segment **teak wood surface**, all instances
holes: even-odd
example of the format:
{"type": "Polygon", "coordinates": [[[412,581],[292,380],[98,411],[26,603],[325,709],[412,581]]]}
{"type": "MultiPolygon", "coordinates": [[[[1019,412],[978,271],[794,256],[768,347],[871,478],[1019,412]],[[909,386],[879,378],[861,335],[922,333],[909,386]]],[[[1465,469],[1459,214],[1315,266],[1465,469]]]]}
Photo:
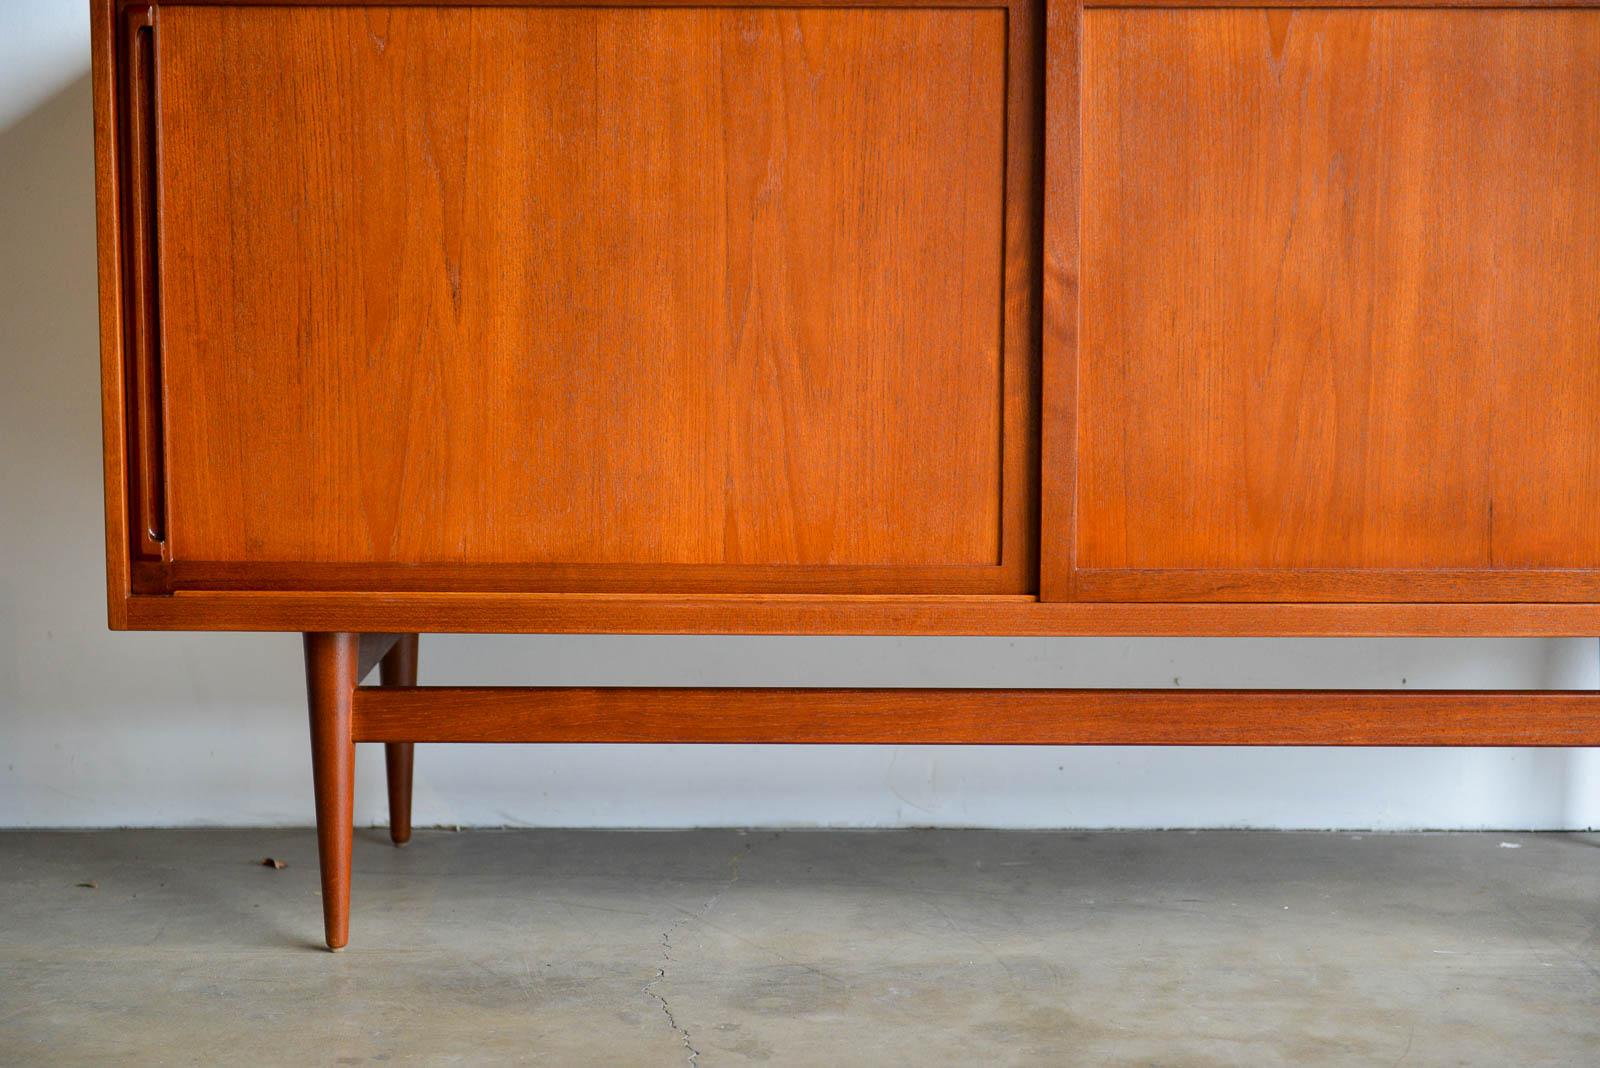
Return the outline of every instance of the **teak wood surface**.
{"type": "MultiPolygon", "coordinates": [[[[386,776],[390,819],[390,835],[394,845],[403,846],[409,842],[411,835],[411,807],[414,758],[414,743],[409,740],[394,740],[385,743],[386,776]]],[[[380,682],[383,687],[416,687],[420,636],[409,633],[396,638],[379,662],[380,682]]]]}
{"type": "Polygon", "coordinates": [[[1446,11],[1410,10],[1092,10],[1082,23],[1081,325],[1077,394],[1076,594],[1089,600],[1597,600],[1600,586],[1600,186],[1600,15],[1592,11],[1446,11]]]}
{"type": "Polygon", "coordinates": [[[1053,3],[814,5],[112,4],[101,0],[95,26],[110,602],[113,626],[303,628],[319,621],[424,628],[431,594],[505,595],[449,604],[449,628],[625,630],[618,596],[683,594],[676,605],[644,603],[637,630],[707,612],[696,598],[749,593],[817,596],[809,609],[717,601],[709,628],[880,632],[910,615],[918,632],[1182,632],[1323,633],[1589,633],[1600,581],[1597,527],[1600,255],[1600,15],[1589,9],[1267,9],[1053,3]],[[996,592],[1108,606],[1067,613],[986,598],[996,592]],[[839,595],[935,595],[948,605],[836,604],[839,595]],[[1198,618],[1182,604],[1261,602],[1198,618]],[[1296,604],[1349,601],[1352,612],[1305,614],[1296,604]],[[1489,612],[1428,611],[1469,601],[1489,612]],[[535,594],[578,598],[557,610],[535,594]]]}
{"type": "Polygon", "coordinates": [[[1116,744],[1585,745],[1600,743],[1600,700],[1590,694],[1290,691],[495,689],[417,687],[418,631],[1050,635],[1600,635],[1600,15],[1595,0],[1448,0],[1418,4],[1204,0],[769,0],[448,0],[92,1],[109,619],[114,628],[303,631],[327,944],[348,942],[354,743],[384,742],[393,841],[408,840],[416,741],[1116,744]]]}
{"type": "Polygon", "coordinates": [[[1600,182],[1600,15],[1590,3],[1387,6],[1080,3],[458,4],[97,3],[94,30],[110,622],[119,627],[715,631],[828,633],[1591,634],[1600,597],[1600,423],[1600,182]]]}
{"type": "Polygon", "coordinates": [[[326,941],[330,949],[338,950],[347,945],[353,818],[354,756],[352,717],[355,686],[360,680],[361,636],[350,633],[307,633],[303,640],[309,714],[315,807],[326,941]]]}
{"type": "Polygon", "coordinates": [[[159,10],[161,357],[167,388],[168,541],[174,584],[394,588],[397,569],[430,564],[432,588],[454,588],[456,568],[495,588],[1019,592],[1032,588],[1032,335],[1034,111],[1030,62],[1008,83],[1008,56],[1033,47],[1032,18],[1003,8],[894,10],[172,7],[159,10]]]}
{"type": "Polygon", "coordinates": [[[416,687],[417,635],[319,634],[305,638],[327,943],[337,950],[348,941],[353,747],[357,741],[385,743],[393,839],[398,846],[410,839],[412,762],[414,742],[923,744],[1362,745],[1591,745],[1600,743],[1600,695],[1584,692],[1048,690],[575,687],[416,687]],[[358,685],[372,656],[382,656],[381,686],[358,685]]]}
{"type": "Polygon", "coordinates": [[[355,691],[352,732],[357,741],[611,743],[822,744],[1573,746],[1600,745],[1600,696],[1590,692],[952,689],[538,687],[361,687],[355,691]]]}

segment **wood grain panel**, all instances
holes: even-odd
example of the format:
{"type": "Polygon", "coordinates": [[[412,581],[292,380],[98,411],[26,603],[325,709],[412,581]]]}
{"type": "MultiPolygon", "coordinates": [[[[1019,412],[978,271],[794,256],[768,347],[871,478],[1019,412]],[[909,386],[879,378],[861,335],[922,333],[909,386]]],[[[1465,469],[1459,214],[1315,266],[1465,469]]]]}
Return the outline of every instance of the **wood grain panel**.
{"type": "Polygon", "coordinates": [[[1465,599],[1516,594],[1496,573],[1600,567],[1600,203],[1600,13],[1589,11],[1090,10],[1084,17],[1082,350],[1079,364],[1077,567],[1147,570],[1101,586],[1112,597],[1142,581],[1144,596],[1231,596],[1198,576],[1182,591],[1163,586],[1161,570],[1215,570],[1261,597],[1360,597],[1362,569],[1443,569],[1465,599]],[[1325,576],[1296,585],[1294,571],[1350,569],[1348,589],[1325,576]]]}
{"type": "Polygon", "coordinates": [[[1592,637],[1600,632],[1600,603],[1154,603],[1042,602],[1023,596],[746,595],[694,596],[649,594],[181,592],[168,596],[133,596],[125,600],[122,629],[292,631],[305,627],[476,633],[751,634],[1053,636],[1379,637],[1384,636],[1592,637]]]}
{"type": "Polygon", "coordinates": [[[1039,595],[1046,600],[1067,600],[1075,597],[1078,364],[1080,337],[1080,261],[1082,21],[1082,0],[1046,0],[1046,106],[1044,130],[1045,178],[1043,193],[1041,375],[1041,521],[1039,595]]]}
{"type": "MultiPolygon", "coordinates": [[[[1311,9],[1581,9],[1600,6],[1600,0],[1403,0],[1277,0],[1090,0],[1084,7],[1094,9],[1268,9],[1290,8],[1311,9]]],[[[204,2],[240,2],[240,0],[204,0],[204,2]]]]}
{"type": "Polygon", "coordinates": [[[1600,571],[1589,569],[1315,569],[1173,569],[1079,569],[1073,574],[1077,597],[1087,601],[1278,601],[1290,599],[1308,601],[1345,600],[1359,602],[1461,602],[1600,603],[1600,571]]]}
{"type": "MultiPolygon", "coordinates": [[[[454,8],[535,7],[630,8],[735,8],[748,9],[829,8],[870,8],[874,9],[1003,8],[1010,6],[1013,0],[855,0],[847,5],[835,0],[760,0],[759,4],[746,0],[576,0],[272,0],[272,7],[335,7],[390,8],[423,7],[446,9],[454,8]]],[[[263,6],[263,0],[168,0],[175,5],[230,7],[263,6]]]]}
{"type": "Polygon", "coordinates": [[[950,689],[543,688],[359,688],[355,691],[353,733],[357,741],[592,743],[1152,745],[1452,745],[1579,746],[1600,744],[1600,696],[1590,692],[950,689]]]}
{"type": "Polygon", "coordinates": [[[105,547],[108,623],[114,630],[127,626],[126,605],[132,589],[128,446],[124,336],[127,322],[123,288],[124,243],[122,234],[124,185],[120,171],[119,130],[120,89],[118,81],[116,10],[110,0],[97,0],[90,9],[92,92],[93,96],[97,275],[99,310],[103,476],[105,499],[105,547]]]}
{"type": "MultiPolygon", "coordinates": [[[[709,565],[563,564],[517,565],[462,563],[405,564],[269,562],[229,563],[179,561],[159,567],[158,575],[165,593],[175,590],[234,590],[367,591],[385,593],[415,591],[490,592],[513,590],[580,590],[586,593],[719,593],[756,591],[787,594],[853,592],[967,595],[994,592],[997,569],[954,566],[878,567],[863,565],[808,567],[773,565],[709,565]]],[[[156,566],[136,563],[134,577],[156,566]]]]}
{"type": "Polygon", "coordinates": [[[962,588],[1025,589],[1030,440],[1027,226],[1007,250],[1008,15],[1004,10],[542,9],[175,7],[160,10],[161,260],[173,558],[186,561],[417,564],[633,564],[884,568],[866,589],[919,583],[918,568],[972,568],[962,588]],[[1010,368],[1001,353],[1013,328],[1023,345],[1010,368]]]}

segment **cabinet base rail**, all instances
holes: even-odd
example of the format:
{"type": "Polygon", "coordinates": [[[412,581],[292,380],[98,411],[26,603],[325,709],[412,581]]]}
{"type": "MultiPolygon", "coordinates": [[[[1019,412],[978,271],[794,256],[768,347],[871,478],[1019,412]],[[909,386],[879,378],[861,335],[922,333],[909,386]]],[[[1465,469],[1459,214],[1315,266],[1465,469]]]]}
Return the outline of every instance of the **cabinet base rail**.
{"type": "Polygon", "coordinates": [[[423,742],[808,744],[1431,746],[1600,746],[1600,693],[1579,691],[1050,689],[583,687],[417,687],[417,635],[306,634],[305,640],[314,779],[327,944],[337,950],[347,943],[355,742],[386,744],[392,838],[398,846],[409,840],[413,744],[423,742]],[[373,665],[380,666],[380,686],[359,685],[373,665]]]}
{"type": "Polygon", "coordinates": [[[1600,746],[1600,694],[1576,692],[1050,689],[889,689],[574,687],[417,688],[359,687],[354,694],[352,733],[356,742],[1073,745],[1600,746]]]}

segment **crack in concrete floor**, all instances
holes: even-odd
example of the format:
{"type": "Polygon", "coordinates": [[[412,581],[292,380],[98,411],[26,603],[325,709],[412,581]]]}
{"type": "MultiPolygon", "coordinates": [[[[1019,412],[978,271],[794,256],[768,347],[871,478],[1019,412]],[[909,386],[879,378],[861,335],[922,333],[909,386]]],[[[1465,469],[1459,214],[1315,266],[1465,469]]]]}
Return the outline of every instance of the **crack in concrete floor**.
{"type": "MultiPolygon", "coordinates": [[[[740,861],[751,851],[751,844],[747,843],[728,860],[732,875],[706,901],[696,913],[682,915],[661,933],[660,945],[663,958],[669,964],[673,962],[671,954],[671,935],[685,924],[706,917],[726,893],[740,878],[740,861]]],[[[665,967],[656,969],[656,975],[644,988],[644,994],[658,1002],[672,1029],[679,1035],[688,1054],[688,1064],[697,1065],[702,1052],[693,1044],[688,1030],[680,1025],[666,997],[654,988],[668,979],[665,967]]]]}

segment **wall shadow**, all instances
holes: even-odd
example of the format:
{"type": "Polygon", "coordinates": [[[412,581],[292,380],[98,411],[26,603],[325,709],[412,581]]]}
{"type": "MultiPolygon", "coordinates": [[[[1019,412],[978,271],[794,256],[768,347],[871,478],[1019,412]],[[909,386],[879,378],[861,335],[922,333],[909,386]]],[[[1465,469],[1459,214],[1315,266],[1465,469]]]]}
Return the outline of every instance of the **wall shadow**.
{"type": "MultiPolygon", "coordinates": [[[[201,759],[221,736],[250,737],[240,724],[254,709],[271,705],[304,747],[303,705],[297,640],[290,636],[112,634],[106,625],[91,79],[86,70],[0,132],[0,545],[0,753],[0,826],[32,822],[117,824],[119,811],[138,807],[130,792],[156,779],[184,783],[184,793],[235,791],[241,785],[236,770],[201,759]]],[[[305,776],[298,769],[268,774],[296,783],[305,776]]],[[[203,806],[184,822],[203,821],[203,806]]]]}

